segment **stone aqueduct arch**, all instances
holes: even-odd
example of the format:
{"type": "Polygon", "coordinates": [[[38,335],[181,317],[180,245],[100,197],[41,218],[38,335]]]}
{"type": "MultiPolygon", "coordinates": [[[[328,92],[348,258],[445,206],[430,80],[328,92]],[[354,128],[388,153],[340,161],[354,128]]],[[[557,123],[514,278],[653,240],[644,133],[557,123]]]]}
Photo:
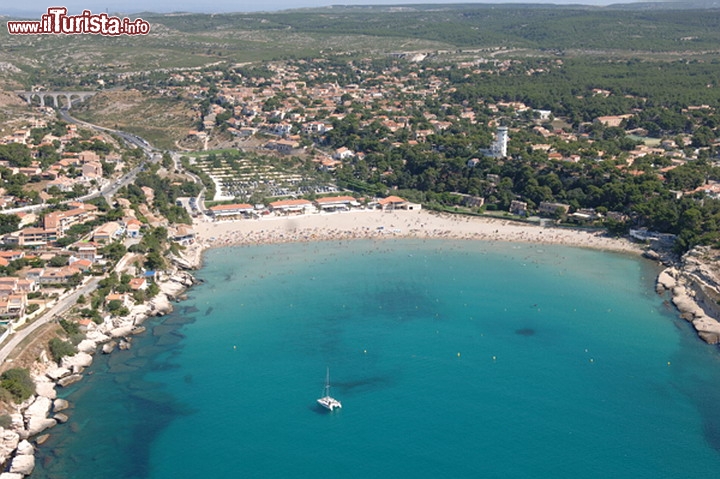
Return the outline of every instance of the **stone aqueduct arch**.
{"type": "Polygon", "coordinates": [[[25,100],[31,106],[33,98],[38,97],[42,106],[48,106],[46,102],[46,97],[53,97],[54,108],[59,108],[58,99],[64,97],[67,109],[71,109],[72,102],[78,100],[83,101],[93,96],[98,92],[92,91],[34,91],[30,92],[24,91],[17,92],[17,94],[25,100]]]}

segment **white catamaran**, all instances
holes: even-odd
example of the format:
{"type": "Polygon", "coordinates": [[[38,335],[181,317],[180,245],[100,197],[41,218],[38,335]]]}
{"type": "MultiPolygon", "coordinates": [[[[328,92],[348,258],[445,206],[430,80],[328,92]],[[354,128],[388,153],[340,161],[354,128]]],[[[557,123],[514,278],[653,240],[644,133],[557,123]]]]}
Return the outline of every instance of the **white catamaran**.
{"type": "Polygon", "coordinates": [[[329,370],[328,367],[326,375],[326,381],[325,386],[323,392],[323,397],[317,399],[318,404],[327,409],[332,411],[336,408],[342,408],[342,404],[337,400],[330,396],[329,370]]]}

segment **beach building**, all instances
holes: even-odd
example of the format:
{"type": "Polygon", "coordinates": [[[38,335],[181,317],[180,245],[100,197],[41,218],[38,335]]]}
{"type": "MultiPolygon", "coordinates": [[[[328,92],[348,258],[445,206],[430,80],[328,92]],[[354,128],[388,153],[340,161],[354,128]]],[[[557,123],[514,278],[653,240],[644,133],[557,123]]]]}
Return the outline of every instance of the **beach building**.
{"type": "Polygon", "coordinates": [[[629,232],[630,237],[643,242],[649,242],[651,243],[656,242],[665,246],[666,247],[672,246],[676,238],[676,235],[665,233],[650,231],[645,228],[638,229],[630,229],[629,232]]]}
{"type": "MultiPolygon", "coordinates": [[[[377,203],[382,210],[407,209],[414,209],[410,207],[411,203],[404,199],[397,196],[388,196],[388,197],[378,200],[377,203]]],[[[418,207],[419,210],[419,205],[414,205],[418,207]]]]}
{"type": "Polygon", "coordinates": [[[172,234],[170,238],[171,240],[181,244],[182,245],[190,245],[195,243],[196,234],[194,230],[186,226],[181,225],[176,228],[172,234]]]}
{"type": "Polygon", "coordinates": [[[217,205],[209,208],[212,216],[216,219],[243,217],[247,217],[251,215],[255,212],[255,208],[249,204],[225,204],[223,205],[217,205]]]}
{"type": "Polygon", "coordinates": [[[571,205],[566,204],[551,202],[541,202],[538,208],[538,213],[548,216],[554,216],[559,212],[563,215],[568,214],[571,205]]]}
{"type": "Polygon", "coordinates": [[[522,201],[516,200],[512,200],[509,209],[509,213],[519,216],[527,216],[527,203],[522,201]]]}
{"type": "Polygon", "coordinates": [[[339,210],[346,211],[354,207],[360,206],[360,203],[354,198],[350,196],[339,196],[335,197],[331,197],[319,198],[314,202],[320,211],[337,211],[339,210]]]}
{"type": "Polygon", "coordinates": [[[593,221],[601,218],[601,216],[595,209],[591,208],[582,208],[569,215],[573,218],[578,221],[593,221]]]}
{"type": "Polygon", "coordinates": [[[309,200],[299,199],[292,200],[282,200],[269,203],[270,209],[274,212],[284,214],[289,214],[293,213],[300,214],[310,213],[314,208],[313,204],[309,200]]]}

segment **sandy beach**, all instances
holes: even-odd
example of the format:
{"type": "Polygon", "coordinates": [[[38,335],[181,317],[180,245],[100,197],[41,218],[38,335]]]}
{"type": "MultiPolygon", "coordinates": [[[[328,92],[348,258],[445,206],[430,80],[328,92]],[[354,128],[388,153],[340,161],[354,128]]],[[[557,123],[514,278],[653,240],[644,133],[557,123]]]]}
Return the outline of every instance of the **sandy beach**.
{"type": "Polygon", "coordinates": [[[435,238],[551,244],[555,244],[634,254],[642,254],[642,246],[626,240],[607,237],[603,232],[592,232],[570,229],[546,227],[500,219],[445,214],[422,210],[409,211],[405,210],[384,211],[376,210],[360,210],[355,211],[288,216],[265,216],[258,219],[245,219],[221,221],[197,220],[193,226],[198,240],[194,249],[199,253],[206,248],[239,245],[330,240],[400,238],[435,238]]]}

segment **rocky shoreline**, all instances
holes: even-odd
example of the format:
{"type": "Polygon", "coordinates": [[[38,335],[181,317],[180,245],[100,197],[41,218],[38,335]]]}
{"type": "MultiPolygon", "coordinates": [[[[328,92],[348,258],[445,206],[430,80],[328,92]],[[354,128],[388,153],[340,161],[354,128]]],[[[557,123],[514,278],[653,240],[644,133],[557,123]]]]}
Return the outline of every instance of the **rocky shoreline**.
{"type": "Polygon", "coordinates": [[[718,254],[707,247],[697,247],[684,255],[678,263],[667,268],[660,273],[657,280],[656,290],[660,294],[667,292],[671,293],[672,302],[680,313],[680,317],[691,323],[700,338],[709,344],[720,344],[720,322],[716,319],[720,317],[720,279],[712,267],[718,261],[718,254]]]}
{"type": "Polygon", "coordinates": [[[126,317],[107,317],[104,322],[98,325],[92,324],[86,333],[86,338],[78,344],[78,351],[75,355],[63,357],[59,365],[43,354],[34,365],[31,375],[36,384],[36,394],[17,407],[16,412],[10,415],[11,423],[7,428],[0,427],[0,462],[4,467],[0,479],[20,479],[31,474],[35,466],[35,448],[48,440],[50,429],[58,424],[68,422],[68,416],[62,412],[69,407],[68,401],[57,397],[57,388],[66,387],[83,379],[85,370],[92,364],[94,354],[110,354],[116,349],[126,349],[131,347],[132,337],[145,331],[142,323],[149,317],[166,315],[173,310],[172,302],[181,299],[184,292],[196,282],[192,274],[183,269],[198,268],[202,250],[197,250],[188,258],[177,258],[173,263],[181,267],[157,279],[161,292],[149,301],[134,307],[126,317]]]}

